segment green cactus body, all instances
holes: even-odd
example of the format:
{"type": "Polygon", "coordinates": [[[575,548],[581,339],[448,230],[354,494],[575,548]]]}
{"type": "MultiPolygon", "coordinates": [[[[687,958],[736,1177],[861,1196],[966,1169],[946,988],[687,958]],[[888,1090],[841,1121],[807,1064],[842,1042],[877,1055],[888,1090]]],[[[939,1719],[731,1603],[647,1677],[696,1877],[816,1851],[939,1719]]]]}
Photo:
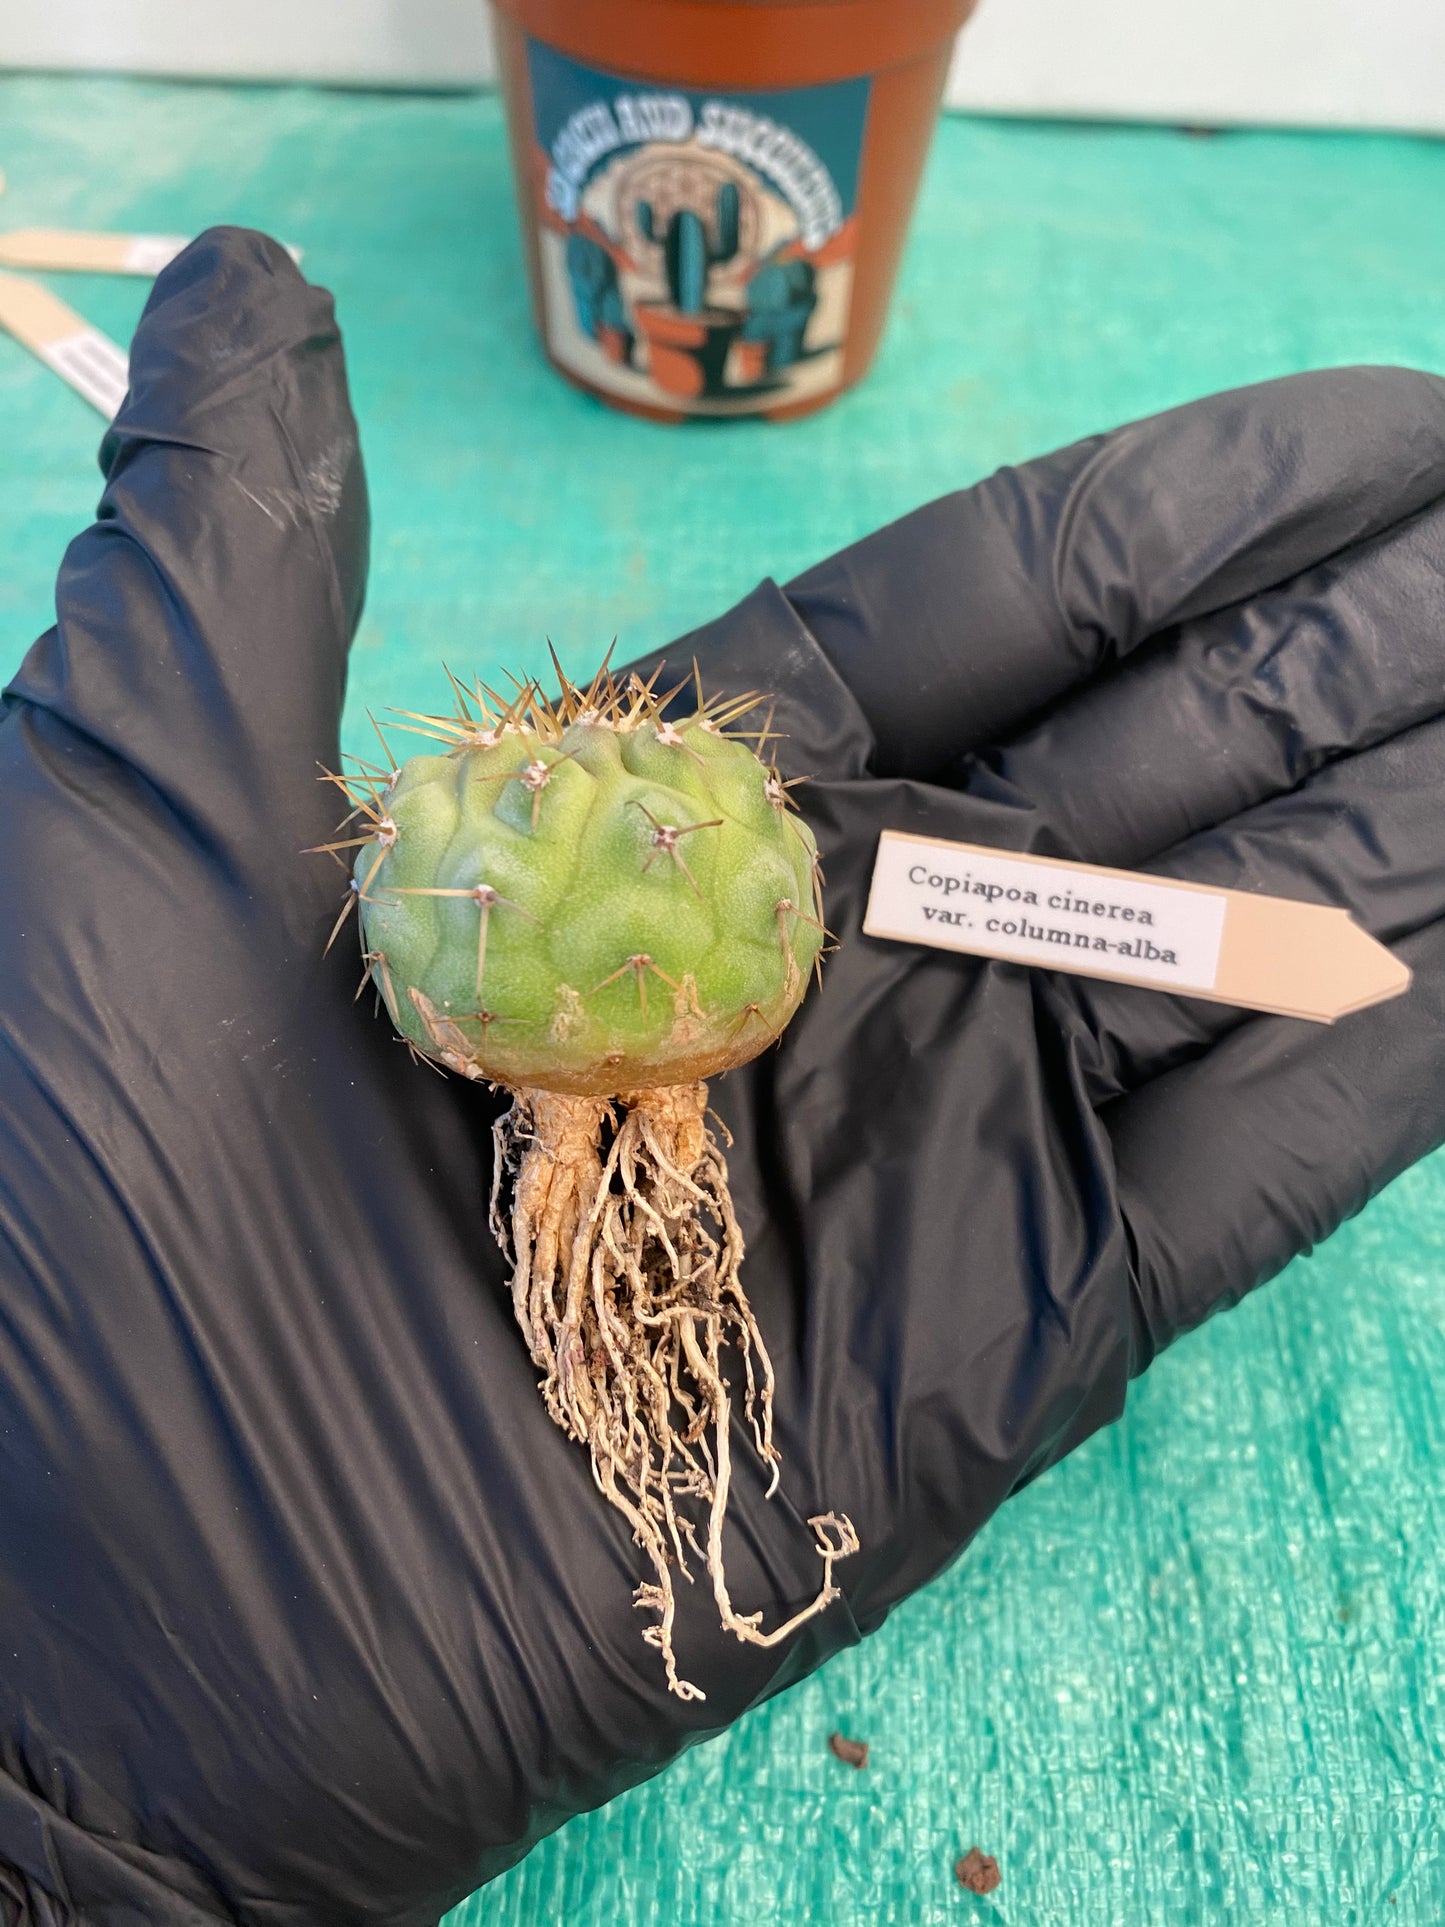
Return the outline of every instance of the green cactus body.
{"type": "Polygon", "coordinates": [[[415,756],[394,776],[384,806],[387,827],[359,851],[355,867],[366,951],[396,1025],[419,1049],[499,1084],[599,1096],[701,1079],[747,1060],[777,1036],[798,1006],[821,943],[813,834],[788,806],[785,789],[743,740],[723,734],[704,714],[673,726],[649,703],[628,720],[532,714],[499,728],[473,728],[442,754],[415,756]]]}

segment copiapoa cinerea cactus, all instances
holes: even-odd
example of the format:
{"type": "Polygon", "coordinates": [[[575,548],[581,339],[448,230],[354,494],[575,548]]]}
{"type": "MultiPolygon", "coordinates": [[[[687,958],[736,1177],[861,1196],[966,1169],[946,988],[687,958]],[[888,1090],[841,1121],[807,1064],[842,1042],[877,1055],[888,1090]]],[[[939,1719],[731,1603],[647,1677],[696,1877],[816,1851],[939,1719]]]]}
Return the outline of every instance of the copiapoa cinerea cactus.
{"type": "Polygon", "coordinates": [[[563,678],[557,701],[529,682],[510,700],[454,682],[455,712],[436,718],[398,711],[399,724],[431,740],[430,752],[332,779],[349,791],[352,831],[322,849],[354,856],[350,893],[331,940],[357,905],[366,975],[412,1051],[455,1073],[508,1090],[513,1102],[498,1122],[490,1225],[512,1267],[512,1303],[554,1421],[589,1450],[598,1489],[625,1517],[652,1570],[635,1597],[656,1616],[644,1636],[661,1651],[670,1688],[685,1699],[702,1695],[679,1675],[673,1645],[675,1571],[690,1579],[689,1554],[705,1565],[724,1626],[744,1641],[774,1645],[836,1597],[832,1565],[858,1547],[850,1522],[830,1512],[810,1519],[824,1571],[818,1596],[785,1624],[765,1633],[760,1613],[739,1614],[728,1595],[722,1549],[736,1405],[777,1490],[772,1363],[741,1284],[742,1245],[722,1151],[708,1121],[706,1079],[749,1061],[776,1040],[800,1004],[825,942],[817,848],[784,783],[745,736],[728,731],[759,699],[696,703],[689,715],[635,676],[621,682],[605,668],[586,690],[563,678]]]}

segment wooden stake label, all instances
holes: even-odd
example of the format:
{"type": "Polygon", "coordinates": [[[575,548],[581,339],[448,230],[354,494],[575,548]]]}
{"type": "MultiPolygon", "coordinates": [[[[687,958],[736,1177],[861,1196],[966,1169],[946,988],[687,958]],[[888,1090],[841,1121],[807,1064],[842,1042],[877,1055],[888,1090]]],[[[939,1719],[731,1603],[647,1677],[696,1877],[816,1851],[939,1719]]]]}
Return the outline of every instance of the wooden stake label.
{"type": "Polygon", "coordinates": [[[92,327],[42,285],[0,272],[0,325],[57,373],[108,420],[113,419],[125,397],[129,383],[128,357],[114,341],[92,327]]]}
{"type": "Polygon", "coordinates": [[[98,233],[33,227],[0,234],[0,267],[45,271],[67,271],[112,273],[154,277],[188,245],[186,237],[116,233],[98,233]]]}
{"type": "Polygon", "coordinates": [[[1404,993],[1412,973],[1341,909],[885,830],[880,841],[863,929],[869,935],[1185,994],[1241,1007],[1325,1022],[1404,993]]]}
{"type": "MultiPolygon", "coordinates": [[[[189,244],[186,236],[94,232],[47,228],[31,228],[0,232],[0,268],[55,272],[92,272],[155,277],[189,244]]],[[[299,248],[288,247],[287,251],[299,265],[302,257],[299,248]]]]}

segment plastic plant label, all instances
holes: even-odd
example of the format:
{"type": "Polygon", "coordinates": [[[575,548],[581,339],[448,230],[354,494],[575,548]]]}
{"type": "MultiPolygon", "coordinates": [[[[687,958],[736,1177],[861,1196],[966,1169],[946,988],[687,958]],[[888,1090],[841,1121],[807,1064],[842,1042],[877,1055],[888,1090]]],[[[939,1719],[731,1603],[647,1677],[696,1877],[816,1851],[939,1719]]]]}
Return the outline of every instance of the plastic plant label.
{"type": "Polygon", "coordinates": [[[881,837],[863,929],[867,935],[1186,994],[1241,1007],[1325,1022],[1404,993],[1412,980],[1409,970],[1338,908],[887,831],[881,837]]]}
{"type": "Polygon", "coordinates": [[[129,381],[128,356],[113,340],[91,326],[43,286],[0,272],[0,325],[59,375],[108,420],[113,419],[125,397],[129,381]]]}
{"type": "Polygon", "coordinates": [[[852,300],[859,185],[871,84],[868,78],[769,92],[707,92],[640,81],[581,65],[535,39],[528,42],[527,59],[536,152],[529,179],[545,333],[556,361],[594,388],[652,410],[681,415],[748,415],[827,395],[841,384],[852,300]]]}

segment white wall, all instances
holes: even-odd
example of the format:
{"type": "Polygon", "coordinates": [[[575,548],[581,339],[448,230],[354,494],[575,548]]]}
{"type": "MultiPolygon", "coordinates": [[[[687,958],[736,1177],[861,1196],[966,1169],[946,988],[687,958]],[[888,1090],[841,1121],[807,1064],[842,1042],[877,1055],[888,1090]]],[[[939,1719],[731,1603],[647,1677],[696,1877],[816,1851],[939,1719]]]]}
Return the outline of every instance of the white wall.
{"type": "Polygon", "coordinates": [[[1445,133],[1445,0],[985,0],[960,41],[951,92],[956,104],[990,111],[1136,117],[1186,123],[1242,122],[1383,127],[1445,133]]]}
{"type": "MultiPolygon", "coordinates": [[[[985,0],[961,42],[949,97],[955,105],[987,111],[1141,118],[1197,123],[1239,122],[1380,127],[1445,133],[1445,0],[985,0]]],[[[0,67],[93,68],[253,77],[302,77],[364,83],[470,85],[491,76],[483,0],[0,0],[0,67]]]]}

